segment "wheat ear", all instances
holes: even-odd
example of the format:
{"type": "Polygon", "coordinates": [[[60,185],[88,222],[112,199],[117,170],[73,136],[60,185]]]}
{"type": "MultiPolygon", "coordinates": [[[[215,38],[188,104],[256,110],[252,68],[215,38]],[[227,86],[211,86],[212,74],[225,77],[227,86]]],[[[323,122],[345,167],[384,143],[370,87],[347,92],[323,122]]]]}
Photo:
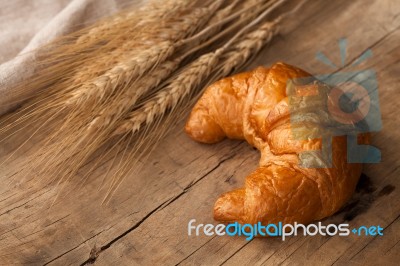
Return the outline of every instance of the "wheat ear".
{"type": "MultiPolygon", "coordinates": [[[[272,40],[273,36],[277,34],[279,30],[278,25],[282,18],[279,18],[272,22],[266,22],[259,28],[249,33],[241,40],[234,40],[230,51],[222,53],[225,49],[218,50],[218,53],[209,53],[193,63],[186,71],[181,72],[177,79],[170,85],[160,92],[150,101],[140,108],[132,112],[119,126],[114,133],[114,135],[121,135],[130,132],[134,133],[138,131],[143,124],[151,124],[155,117],[163,115],[171,106],[174,106],[179,99],[185,97],[188,91],[198,85],[198,80],[204,80],[207,75],[198,75],[198,77],[191,75],[198,73],[197,67],[207,65],[203,62],[208,59],[211,65],[215,63],[215,56],[221,54],[224,59],[218,67],[210,67],[209,72],[212,69],[221,69],[212,77],[215,80],[220,77],[230,74],[232,70],[240,68],[249,60],[251,56],[257,54],[262,48],[266,44],[272,40]],[[192,82],[182,82],[182,79],[192,80],[192,82]]],[[[224,48],[229,48],[229,45],[224,48]]],[[[210,73],[205,71],[206,74],[210,73]]]]}

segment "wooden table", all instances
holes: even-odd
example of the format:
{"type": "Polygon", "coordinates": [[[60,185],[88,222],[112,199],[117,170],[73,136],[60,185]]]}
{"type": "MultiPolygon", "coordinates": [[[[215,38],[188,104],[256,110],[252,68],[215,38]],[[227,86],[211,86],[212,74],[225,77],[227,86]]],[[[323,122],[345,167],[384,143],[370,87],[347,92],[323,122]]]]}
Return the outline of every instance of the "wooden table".
{"type": "MultiPolygon", "coordinates": [[[[397,112],[400,105],[400,1],[394,0],[310,1],[293,22],[298,26],[278,37],[263,52],[251,66],[268,65],[278,60],[299,66],[314,74],[370,69],[376,71],[379,84],[380,103],[384,130],[375,134],[373,142],[382,152],[382,163],[366,165],[358,190],[348,206],[341,212],[325,220],[324,223],[340,223],[347,220],[352,227],[364,225],[379,225],[384,227],[384,236],[312,236],[296,236],[283,241],[277,238],[257,239],[248,242],[242,237],[188,236],[187,227],[189,220],[196,219],[196,223],[216,223],[212,217],[213,205],[219,194],[243,186],[245,176],[258,166],[259,153],[243,142],[227,140],[215,145],[204,145],[194,142],[185,135],[181,126],[176,127],[157,148],[143,165],[139,174],[133,174],[126,179],[108,205],[101,205],[106,188],[101,187],[102,180],[101,175],[107,170],[108,162],[98,167],[95,173],[87,179],[85,185],[73,190],[77,177],[64,186],[68,194],[60,192],[61,187],[46,187],[40,179],[29,176],[10,182],[9,178],[1,177],[0,200],[0,264],[64,265],[68,264],[127,265],[189,264],[266,265],[284,264],[325,265],[377,265],[398,265],[400,260],[400,137],[399,128],[400,116],[397,112]],[[348,38],[346,65],[342,65],[337,41],[343,37],[348,38]],[[319,51],[325,53],[339,68],[333,69],[315,59],[315,54],[319,51]],[[373,50],[373,56],[355,68],[350,65],[367,49],[373,50]]],[[[0,144],[0,153],[4,159],[5,154],[15,148],[11,141],[0,144]]],[[[17,173],[19,168],[17,163],[7,163],[6,172],[17,173]]]]}

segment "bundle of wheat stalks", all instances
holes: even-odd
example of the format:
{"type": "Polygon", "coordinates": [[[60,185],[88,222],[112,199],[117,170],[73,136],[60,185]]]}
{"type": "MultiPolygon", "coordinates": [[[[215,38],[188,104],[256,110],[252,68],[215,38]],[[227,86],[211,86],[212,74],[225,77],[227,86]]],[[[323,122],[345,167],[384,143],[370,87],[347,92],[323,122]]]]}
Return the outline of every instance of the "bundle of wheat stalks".
{"type": "MultiPolygon", "coordinates": [[[[140,9],[128,10],[101,21],[90,27],[62,38],[39,50],[35,76],[16,85],[33,88],[37,93],[1,124],[2,141],[21,131],[30,136],[18,147],[22,147],[41,131],[45,133],[37,146],[42,148],[36,151],[26,162],[24,168],[41,175],[52,176],[56,182],[60,183],[72,177],[99,148],[108,145],[106,151],[98,160],[110,153],[123,154],[114,172],[109,175],[113,178],[107,196],[112,195],[128,171],[135,169],[137,160],[152,150],[163,135],[179,120],[186,117],[187,110],[206,85],[241,69],[278,33],[285,15],[273,14],[286,0],[219,0],[207,1],[163,0],[150,3],[140,9]]],[[[4,164],[18,151],[14,151],[4,164]]]]}

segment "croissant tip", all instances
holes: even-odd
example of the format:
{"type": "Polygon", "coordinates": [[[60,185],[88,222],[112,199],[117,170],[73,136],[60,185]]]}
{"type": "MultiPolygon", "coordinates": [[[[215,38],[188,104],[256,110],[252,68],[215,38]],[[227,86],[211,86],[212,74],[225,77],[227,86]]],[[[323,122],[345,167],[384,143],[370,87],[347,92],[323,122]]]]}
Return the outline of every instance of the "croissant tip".
{"type": "Polygon", "coordinates": [[[224,194],[219,197],[216,202],[214,206],[214,219],[218,221],[226,222],[235,221],[241,220],[243,215],[244,197],[245,194],[243,189],[239,189],[224,194]]]}

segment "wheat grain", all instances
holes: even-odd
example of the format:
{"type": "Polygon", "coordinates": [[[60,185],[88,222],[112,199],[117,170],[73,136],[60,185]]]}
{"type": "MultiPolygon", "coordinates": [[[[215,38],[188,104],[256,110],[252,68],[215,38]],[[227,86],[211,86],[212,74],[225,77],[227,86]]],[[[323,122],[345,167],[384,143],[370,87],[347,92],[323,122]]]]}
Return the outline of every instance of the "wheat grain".
{"type": "Polygon", "coordinates": [[[174,51],[172,42],[167,41],[151,48],[143,53],[135,54],[130,55],[127,61],[123,61],[117,64],[111,69],[102,75],[89,82],[85,82],[81,87],[71,92],[71,97],[65,102],[68,105],[84,102],[86,103],[90,100],[100,101],[108,95],[114,93],[117,86],[123,86],[131,80],[135,80],[139,78],[151,68],[157,66],[158,63],[163,61],[173,54],[174,51]]]}

